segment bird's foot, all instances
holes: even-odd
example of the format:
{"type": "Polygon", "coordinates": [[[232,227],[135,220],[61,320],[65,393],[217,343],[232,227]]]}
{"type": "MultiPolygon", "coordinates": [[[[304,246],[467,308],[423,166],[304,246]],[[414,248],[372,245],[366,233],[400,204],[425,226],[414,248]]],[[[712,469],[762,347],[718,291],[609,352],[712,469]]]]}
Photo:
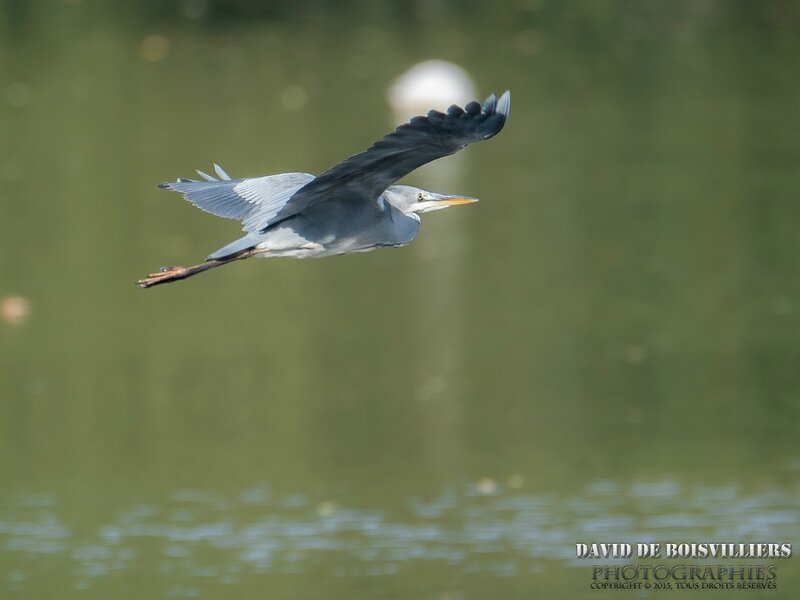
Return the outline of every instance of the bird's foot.
{"type": "Polygon", "coordinates": [[[136,284],[141,287],[145,288],[179,278],[188,270],[184,267],[178,266],[172,267],[162,267],[158,272],[150,274],[146,277],[137,281],[136,284]]]}

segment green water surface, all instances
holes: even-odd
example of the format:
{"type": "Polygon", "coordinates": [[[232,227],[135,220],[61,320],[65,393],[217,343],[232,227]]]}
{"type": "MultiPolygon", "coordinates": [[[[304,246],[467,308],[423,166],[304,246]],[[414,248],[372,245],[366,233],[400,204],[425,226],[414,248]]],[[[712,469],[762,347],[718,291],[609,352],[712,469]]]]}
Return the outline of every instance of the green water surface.
{"type": "MultiPolygon", "coordinates": [[[[800,8],[796,2],[477,2],[304,4],[229,2],[20,2],[0,1],[0,300],[27,306],[28,315],[0,319],[0,598],[381,598],[451,600],[485,598],[709,597],[709,592],[591,592],[591,561],[575,560],[576,542],[790,542],[800,550],[800,170],[800,8]],[[393,126],[385,91],[405,68],[428,58],[446,58],[467,68],[482,95],[512,89],[512,117],[502,134],[406,179],[420,186],[482,198],[479,204],[424,216],[418,240],[406,248],[314,261],[248,260],[169,286],[140,291],[132,282],[161,265],[192,264],[239,235],[238,224],[205,214],[155,185],[219,163],[235,177],[294,171],[319,172],[373,142],[393,126]]],[[[800,581],[797,557],[777,561],[777,590],[734,597],[795,598],[800,581]]]]}

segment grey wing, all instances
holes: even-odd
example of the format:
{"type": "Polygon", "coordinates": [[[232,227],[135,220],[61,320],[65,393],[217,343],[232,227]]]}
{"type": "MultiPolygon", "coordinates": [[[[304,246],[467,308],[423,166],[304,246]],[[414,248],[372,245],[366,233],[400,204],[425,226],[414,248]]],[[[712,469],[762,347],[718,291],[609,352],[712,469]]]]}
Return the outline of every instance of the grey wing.
{"type": "Polygon", "coordinates": [[[334,197],[343,197],[338,192],[344,188],[349,188],[351,198],[376,198],[388,187],[397,180],[430,161],[455,153],[469,144],[491,138],[502,130],[510,111],[510,92],[506,91],[499,99],[493,94],[481,105],[473,101],[462,109],[455,105],[450,107],[446,114],[431,110],[427,116],[413,117],[410,122],[402,125],[366,150],[339,163],[307,184],[295,194],[287,211],[298,212],[315,203],[334,197]]]}
{"type": "Polygon", "coordinates": [[[289,173],[253,178],[232,179],[220,168],[215,165],[215,169],[222,179],[218,180],[202,172],[197,171],[206,181],[198,181],[183,179],[173,182],[162,183],[158,187],[179,192],[190,202],[201,209],[217,216],[242,221],[244,231],[255,232],[268,226],[294,194],[298,190],[315,177],[309,173],[289,173]]]}

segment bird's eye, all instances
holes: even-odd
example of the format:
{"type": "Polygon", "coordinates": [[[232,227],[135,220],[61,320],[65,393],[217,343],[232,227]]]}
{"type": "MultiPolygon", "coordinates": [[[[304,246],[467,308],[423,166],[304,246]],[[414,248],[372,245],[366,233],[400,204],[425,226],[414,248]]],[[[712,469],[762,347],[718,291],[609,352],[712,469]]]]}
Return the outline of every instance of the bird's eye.
{"type": "Polygon", "coordinates": [[[424,200],[424,196],[422,192],[419,192],[418,194],[418,198],[417,198],[419,202],[422,202],[424,200]]]}

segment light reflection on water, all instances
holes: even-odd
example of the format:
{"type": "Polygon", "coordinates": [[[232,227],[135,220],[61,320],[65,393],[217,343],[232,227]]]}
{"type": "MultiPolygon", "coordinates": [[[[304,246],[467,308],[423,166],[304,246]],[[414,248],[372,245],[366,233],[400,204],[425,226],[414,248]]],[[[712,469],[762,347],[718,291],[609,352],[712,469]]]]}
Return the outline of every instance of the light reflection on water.
{"type": "Polygon", "coordinates": [[[54,495],[21,493],[10,500],[0,519],[0,546],[6,562],[17,565],[6,573],[6,586],[21,591],[34,575],[28,567],[47,570],[48,564],[69,563],[75,589],[87,588],[100,578],[142,568],[141,562],[158,556],[158,571],[184,583],[170,589],[170,595],[193,595],[192,582],[211,578],[220,583],[232,584],[248,573],[304,573],[311,570],[332,576],[397,574],[412,560],[459,569],[463,574],[481,572],[507,577],[541,570],[541,561],[555,559],[570,567],[583,564],[574,558],[575,541],[776,541],[797,539],[800,534],[800,518],[797,513],[799,494],[776,487],[748,493],[734,487],[684,486],[674,481],[626,484],[605,480],[593,482],[573,497],[523,493],[501,487],[488,491],[477,485],[448,488],[431,501],[409,497],[401,514],[338,505],[333,501],[296,494],[273,496],[264,484],[232,496],[196,489],[178,490],[159,503],[136,503],[119,511],[114,518],[86,537],[73,530],[54,495]]]}

